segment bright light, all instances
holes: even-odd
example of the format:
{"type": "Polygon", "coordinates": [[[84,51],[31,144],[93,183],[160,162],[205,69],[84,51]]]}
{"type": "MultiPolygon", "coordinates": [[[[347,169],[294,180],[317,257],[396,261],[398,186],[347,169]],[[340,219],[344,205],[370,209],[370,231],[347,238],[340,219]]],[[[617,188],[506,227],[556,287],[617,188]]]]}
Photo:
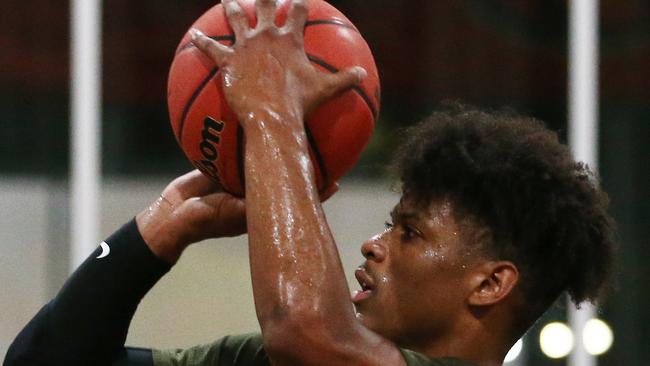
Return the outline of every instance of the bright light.
{"type": "Polygon", "coordinates": [[[512,347],[507,354],[504,360],[505,363],[511,362],[515,360],[520,354],[522,349],[523,343],[522,339],[519,339],[512,347]]]}
{"type": "Polygon", "coordinates": [[[566,324],[558,322],[548,323],[541,331],[539,340],[542,352],[547,356],[551,358],[561,358],[567,356],[572,350],[574,343],[574,339],[572,331],[566,324]]]}
{"type": "Polygon", "coordinates": [[[600,355],[608,351],[613,342],[613,332],[607,323],[599,319],[590,319],[585,324],[583,331],[583,344],[588,353],[592,355],[600,355]]]}

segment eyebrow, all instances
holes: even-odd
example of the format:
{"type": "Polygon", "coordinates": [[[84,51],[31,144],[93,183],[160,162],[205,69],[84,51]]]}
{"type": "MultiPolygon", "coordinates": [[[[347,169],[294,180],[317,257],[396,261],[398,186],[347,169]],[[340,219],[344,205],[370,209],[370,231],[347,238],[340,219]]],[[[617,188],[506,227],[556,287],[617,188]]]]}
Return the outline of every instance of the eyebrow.
{"type": "Polygon", "coordinates": [[[405,211],[397,207],[395,207],[390,213],[391,218],[393,221],[397,221],[402,220],[400,221],[411,220],[418,220],[422,217],[421,216],[418,212],[409,210],[410,211],[405,211]]]}

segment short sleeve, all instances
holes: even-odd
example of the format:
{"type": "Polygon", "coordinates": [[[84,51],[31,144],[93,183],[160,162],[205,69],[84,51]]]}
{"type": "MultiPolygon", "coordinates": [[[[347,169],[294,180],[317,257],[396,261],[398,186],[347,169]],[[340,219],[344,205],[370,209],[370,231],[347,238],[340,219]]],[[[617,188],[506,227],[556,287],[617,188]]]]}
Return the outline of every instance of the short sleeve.
{"type": "Polygon", "coordinates": [[[248,334],[241,335],[227,336],[210,344],[200,345],[185,349],[157,350],[152,351],[154,366],[183,366],[187,365],[198,366],[271,366],[263,346],[263,342],[260,333],[248,334]]]}
{"type": "Polygon", "coordinates": [[[401,352],[406,362],[407,366],[475,366],[475,365],[458,359],[452,358],[440,358],[432,359],[420,353],[405,349],[400,349],[400,353],[401,352]]]}

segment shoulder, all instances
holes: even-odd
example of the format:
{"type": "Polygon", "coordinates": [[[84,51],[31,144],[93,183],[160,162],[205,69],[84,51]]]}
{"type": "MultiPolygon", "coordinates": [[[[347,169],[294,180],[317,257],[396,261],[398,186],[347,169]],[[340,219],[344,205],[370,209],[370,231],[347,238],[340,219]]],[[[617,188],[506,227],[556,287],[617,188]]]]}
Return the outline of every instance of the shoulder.
{"type": "Polygon", "coordinates": [[[250,333],[252,334],[233,335],[224,337],[214,342],[185,349],[155,350],[152,353],[155,366],[197,365],[198,366],[223,366],[256,365],[265,366],[269,365],[268,358],[263,348],[263,341],[260,333],[250,333]]]}
{"type": "Polygon", "coordinates": [[[475,366],[474,364],[463,361],[458,359],[450,358],[443,358],[431,359],[424,355],[417,352],[405,349],[400,348],[400,352],[401,352],[406,362],[407,366],[475,366]]]}

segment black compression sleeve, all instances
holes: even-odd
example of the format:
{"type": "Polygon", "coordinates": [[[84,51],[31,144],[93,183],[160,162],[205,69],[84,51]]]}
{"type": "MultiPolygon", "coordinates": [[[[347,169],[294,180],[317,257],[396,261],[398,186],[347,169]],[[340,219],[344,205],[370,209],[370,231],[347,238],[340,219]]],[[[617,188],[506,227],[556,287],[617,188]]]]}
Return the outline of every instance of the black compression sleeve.
{"type": "Polygon", "coordinates": [[[151,349],[140,348],[134,347],[126,347],[109,366],[154,366],[153,354],[151,349]]]}
{"type": "Polygon", "coordinates": [[[97,258],[102,251],[98,247],[73,274],[56,297],[42,308],[39,312],[20,333],[11,345],[4,362],[4,366],[25,365],[106,365],[117,358],[122,358],[125,352],[124,345],[129,325],[139,302],[148,291],[172,266],[153,255],[143,240],[137,228],[135,220],[132,220],[106,240],[111,253],[102,258],[97,258]]]}

